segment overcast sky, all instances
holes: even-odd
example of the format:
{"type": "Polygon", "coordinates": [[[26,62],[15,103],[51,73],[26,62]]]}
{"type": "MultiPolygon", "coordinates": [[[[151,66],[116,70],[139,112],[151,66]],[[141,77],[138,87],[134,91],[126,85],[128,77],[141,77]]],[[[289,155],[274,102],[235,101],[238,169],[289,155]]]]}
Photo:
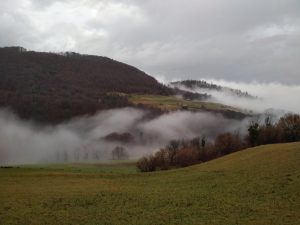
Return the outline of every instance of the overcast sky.
{"type": "Polygon", "coordinates": [[[22,46],[28,49],[39,51],[70,51],[107,56],[133,65],[160,79],[169,80],[191,78],[205,78],[247,82],[255,80],[259,82],[280,82],[290,84],[300,84],[300,0],[101,0],[0,0],[0,46],[22,46]]]}

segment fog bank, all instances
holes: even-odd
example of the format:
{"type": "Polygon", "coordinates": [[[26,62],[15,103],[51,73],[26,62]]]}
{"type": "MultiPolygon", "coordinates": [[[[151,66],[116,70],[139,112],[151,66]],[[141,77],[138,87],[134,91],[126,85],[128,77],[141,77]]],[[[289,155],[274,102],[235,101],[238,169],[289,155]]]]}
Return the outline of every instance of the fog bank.
{"type": "Polygon", "coordinates": [[[286,112],[300,113],[300,106],[299,102],[300,90],[300,85],[288,85],[277,83],[259,83],[255,81],[248,83],[238,82],[234,82],[222,80],[206,79],[205,78],[200,80],[205,80],[206,82],[216,84],[222,86],[240,90],[244,92],[248,92],[251,96],[257,96],[257,99],[238,97],[229,92],[225,91],[220,91],[204,89],[196,89],[188,90],[201,93],[205,92],[213,96],[209,101],[211,101],[240,108],[245,109],[251,110],[258,113],[262,113],[272,108],[274,112],[282,114],[286,112]]]}
{"type": "Polygon", "coordinates": [[[242,133],[245,132],[245,128],[246,120],[242,121],[227,119],[220,115],[205,113],[195,113],[184,111],[174,112],[162,115],[153,119],[146,119],[149,112],[131,108],[118,109],[103,111],[93,116],[76,118],[66,123],[53,126],[43,126],[30,122],[21,120],[10,112],[6,110],[0,110],[0,165],[7,165],[45,163],[82,162],[87,161],[92,162],[110,160],[112,159],[112,151],[118,146],[123,147],[128,154],[130,159],[135,159],[154,152],[168,143],[171,139],[178,139],[200,137],[205,136],[209,140],[213,140],[219,133],[229,131],[233,132],[237,130],[242,133]],[[107,135],[116,134],[126,134],[133,139],[127,142],[122,142],[122,140],[110,140],[105,138],[107,135]]]}

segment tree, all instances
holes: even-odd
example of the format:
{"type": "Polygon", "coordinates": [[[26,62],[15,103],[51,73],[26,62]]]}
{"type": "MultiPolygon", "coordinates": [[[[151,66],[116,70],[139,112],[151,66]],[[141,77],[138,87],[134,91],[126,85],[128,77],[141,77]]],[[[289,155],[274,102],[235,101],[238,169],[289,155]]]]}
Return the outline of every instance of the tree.
{"type": "Polygon", "coordinates": [[[268,127],[272,127],[273,123],[270,115],[268,115],[265,119],[265,126],[268,127]]]}
{"type": "Polygon", "coordinates": [[[289,142],[300,141],[300,115],[294,114],[287,114],[279,120],[277,127],[282,131],[282,141],[287,142],[289,142]]]}
{"type": "Polygon", "coordinates": [[[125,160],[129,158],[128,154],[124,147],[118,146],[116,146],[112,151],[112,159],[115,160],[125,160]]]}
{"type": "Polygon", "coordinates": [[[205,148],[206,142],[206,137],[204,135],[201,140],[201,144],[202,148],[205,148]]]}
{"type": "Polygon", "coordinates": [[[198,156],[199,154],[197,150],[196,149],[187,147],[188,148],[183,148],[178,151],[175,157],[176,165],[176,166],[183,167],[189,166],[197,163],[198,161],[198,156]]]}
{"type": "Polygon", "coordinates": [[[195,149],[200,150],[201,146],[200,139],[199,137],[196,137],[192,139],[191,142],[192,147],[197,148],[195,149]]]}
{"type": "Polygon", "coordinates": [[[259,124],[257,122],[253,122],[253,121],[249,124],[248,131],[248,135],[249,141],[251,146],[253,146],[257,145],[258,135],[259,137],[259,124]]]}
{"type": "Polygon", "coordinates": [[[178,150],[179,150],[180,146],[180,141],[176,140],[172,140],[172,142],[171,140],[167,146],[166,145],[166,150],[167,150],[170,163],[171,164],[175,163],[174,162],[174,159],[178,150]]]}
{"type": "Polygon", "coordinates": [[[170,160],[168,156],[168,152],[165,148],[161,149],[157,152],[156,152],[154,156],[156,167],[159,167],[159,169],[164,170],[168,169],[170,166],[170,160]]]}
{"type": "Polygon", "coordinates": [[[218,136],[215,142],[215,147],[218,152],[222,155],[225,155],[235,151],[238,149],[238,145],[237,141],[234,136],[230,133],[225,133],[218,136]]]}
{"type": "Polygon", "coordinates": [[[152,155],[148,156],[150,157],[144,157],[139,160],[136,165],[139,171],[140,170],[142,172],[151,172],[156,170],[156,160],[154,156],[152,155]]]}

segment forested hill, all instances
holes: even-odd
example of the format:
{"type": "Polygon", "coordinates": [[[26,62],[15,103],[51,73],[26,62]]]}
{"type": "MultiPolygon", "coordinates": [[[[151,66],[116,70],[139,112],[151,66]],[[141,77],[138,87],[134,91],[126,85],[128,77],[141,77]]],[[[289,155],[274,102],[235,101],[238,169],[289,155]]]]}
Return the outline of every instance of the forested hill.
{"type": "Polygon", "coordinates": [[[171,90],[158,82],[152,77],[132,66],[105,57],[86,55],[81,55],[73,52],[61,53],[49,53],[28,51],[21,47],[7,47],[5,48],[0,48],[0,107],[9,107],[23,118],[32,118],[39,121],[52,122],[59,122],[75,116],[91,113],[101,109],[119,107],[129,105],[127,99],[121,96],[112,94],[112,92],[153,94],[166,95],[170,94],[171,90]]]}
{"type": "Polygon", "coordinates": [[[247,92],[239,90],[240,89],[235,89],[214,84],[213,83],[209,83],[203,80],[182,80],[184,81],[179,81],[171,82],[170,85],[174,87],[183,87],[189,89],[202,89],[203,92],[205,92],[205,90],[209,90],[220,91],[229,93],[238,97],[249,98],[253,99],[258,97],[252,95],[247,92]]]}

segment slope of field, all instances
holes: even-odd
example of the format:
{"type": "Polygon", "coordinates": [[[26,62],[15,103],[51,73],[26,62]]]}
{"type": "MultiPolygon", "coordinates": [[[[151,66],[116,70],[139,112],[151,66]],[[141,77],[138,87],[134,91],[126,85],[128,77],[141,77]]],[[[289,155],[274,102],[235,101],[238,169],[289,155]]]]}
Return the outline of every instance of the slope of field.
{"type": "Polygon", "coordinates": [[[183,109],[193,111],[204,111],[215,112],[223,114],[231,118],[242,118],[246,116],[248,112],[229,106],[205,101],[195,100],[188,100],[176,97],[176,96],[149,95],[142,94],[129,94],[128,97],[129,101],[135,105],[144,105],[150,107],[158,108],[165,111],[170,111],[179,110],[183,109]]]}
{"type": "Polygon", "coordinates": [[[234,224],[259,224],[263,225],[270,224],[300,224],[300,143],[283,144],[262,146],[235,153],[219,159],[191,167],[177,170],[151,173],[137,173],[132,170],[132,165],[123,165],[117,170],[95,165],[77,165],[34,167],[6,168],[0,169],[0,224],[123,224],[179,224],[201,224],[205,225],[234,224]]]}

